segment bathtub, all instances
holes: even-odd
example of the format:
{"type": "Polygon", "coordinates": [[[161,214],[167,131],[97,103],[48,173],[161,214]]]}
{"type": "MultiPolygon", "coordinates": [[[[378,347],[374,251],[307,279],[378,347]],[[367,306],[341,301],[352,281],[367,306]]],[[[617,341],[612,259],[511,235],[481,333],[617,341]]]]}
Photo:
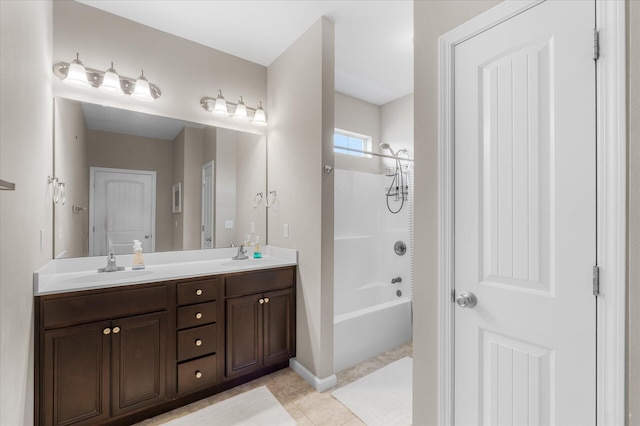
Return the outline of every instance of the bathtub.
{"type": "Polygon", "coordinates": [[[355,288],[343,297],[336,299],[334,323],[334,371],[338,372],[408,342],[412,340],[412,302],[410,298],[405,296],[398,297],[396,293],[398,287],[385,283],[372,283],[355,288]]]}

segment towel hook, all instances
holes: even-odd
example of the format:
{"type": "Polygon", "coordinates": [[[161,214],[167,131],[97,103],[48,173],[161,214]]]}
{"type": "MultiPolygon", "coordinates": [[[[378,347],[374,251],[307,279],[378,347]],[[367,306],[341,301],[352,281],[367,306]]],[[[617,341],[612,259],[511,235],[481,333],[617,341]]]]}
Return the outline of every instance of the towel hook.
{"type": "Polygon", "coordinates": [[[256,209],[257,209],[261,202],[263,197],[263,192],[259,192],[254,196],[253,203],[253,208],[256,209]]]}
{"type": "Polygon", "coordinates": [[[265,205],[269,208],[273,206],[275,202],[277,197],[277,193],[276,190],[273,190],[269,192],[269,193],[266,200],[265,205]],[[272,199],[271,200],[271,201],[268,200],[272,199]]]}

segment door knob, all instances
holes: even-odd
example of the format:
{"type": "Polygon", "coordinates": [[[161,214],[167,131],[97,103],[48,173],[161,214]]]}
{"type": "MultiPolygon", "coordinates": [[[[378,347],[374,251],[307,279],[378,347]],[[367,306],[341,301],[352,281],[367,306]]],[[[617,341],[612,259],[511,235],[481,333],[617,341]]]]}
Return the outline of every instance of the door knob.
{"type": "Polygon", "coordinates": [[[469,292],[463,292],[456,298],[456,302],[460,307],[465,308],[473,308],[477,303],[477,298],[473,293],[469,292]]]}

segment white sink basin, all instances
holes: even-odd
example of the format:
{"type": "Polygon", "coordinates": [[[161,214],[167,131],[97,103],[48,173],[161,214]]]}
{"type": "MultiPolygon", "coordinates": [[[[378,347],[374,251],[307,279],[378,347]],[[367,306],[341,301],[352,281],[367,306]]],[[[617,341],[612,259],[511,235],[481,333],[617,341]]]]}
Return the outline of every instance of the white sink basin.
{"type": "Polygon", "coordinates": [[[132,280],[150,275],[154,272],[150,270],[125,270],[123,271],[119,271],[88,274],[64,280],[65,283],[73,284],[74,283],[91,285],[93,283],[99,283],[107,281],[132,280]]]}
{"type": "Polygon", "coordinates": [[[234,260],[222,263],[221,266],[242,267],[265,266],[276,263],[274,261],[267,259],[257,259],[249,258],[251,259],[238,260],[234,260]]]}

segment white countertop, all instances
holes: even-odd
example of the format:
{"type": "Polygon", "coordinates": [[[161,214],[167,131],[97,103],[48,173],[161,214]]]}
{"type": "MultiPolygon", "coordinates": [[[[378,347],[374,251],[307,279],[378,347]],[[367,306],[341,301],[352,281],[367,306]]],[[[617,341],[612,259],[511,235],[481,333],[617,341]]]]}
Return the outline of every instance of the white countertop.
{"type": "Polygon", "coordinates": [[[53,259],[34,273],[34,296],[42,295],[154,282],[255,270],[269,269],[297,264],[297,251],[270,246],[262,246],[262,259],[252,259],[253,252],[251,248],[247,251],[248,260],[231,260],[237,254],[238,248],[232,248],[152,253],[143,254],[145,262],[145,270],[131,270],[133,255],[117,255],[117,265],[126,267],[124,271],[98,273],[96,269],[105,267],[107,256],[64,259],[53,259]]]}

